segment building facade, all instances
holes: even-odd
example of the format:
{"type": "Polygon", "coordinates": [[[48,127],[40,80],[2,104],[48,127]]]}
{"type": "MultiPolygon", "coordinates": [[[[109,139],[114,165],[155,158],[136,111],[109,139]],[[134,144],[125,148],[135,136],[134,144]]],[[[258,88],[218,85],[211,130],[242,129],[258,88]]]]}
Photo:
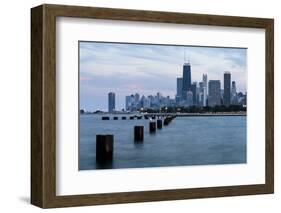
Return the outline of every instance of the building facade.
{"type": "Polygon", "coordinates": [[[126,96],[125,99],[125,108],[127,111],[130,110],[131,102],[131,96],[126,96]]]}
{"type": "Polygon", "coordinates": [[[221,105],[221,93],[220,95],[221,89],[221,85],[219,80],[210,80],[208,86],[209,86],[208,91],[209,91],[208,100],[208,106],[212,106],[211,107],[218,105],[216,106],[219,106],[221,105]]]}
{"type": "Polygon", "coordinates": [[[224,86],[223,99],[223,103],[225,106],[229,106],[231,103],[231,76],[230,72],[225,72],[224,75],[224,86]]]}
{"type": "Polygon", "coordinates": [[[188,107],[193,105],[193,93],[190,91],[188,91],[186,95],[185,106],[189,106],[188,107]]]}
{"type": "Polygon", "coordinates": [[[177,95],[176,96],[180,98],[181,96],[182,98],[182,86],[183,78],[179,77],[178,79],[177,77],[177,95]]]}
{"type": "Polygon", "coordinates": [[[186,97],[188,91],[190,90],[191,86],[191,67],[190,63],[184,63],[183,68],[183,72],[182,89],[182,97],[185,101],[187,97],[187,95],[186,97]]]}
{"type": "Polygon", "coordinates": [[[232,81],[231,94],[231,104],[233,105],[237,105],[238,103],[237,93],[236,88],[236,82],[234,81],[232,81]]]}
{"type": "Polygon", "coordinates": [[[135,97],[135,101],[136,105],[139,103],[140,99],[140,94],[137,93],[133,96],[135,97]]]}
{"type": "Polygon", "coordinates": [[[193,82],[191,86],[190,91],[192,92],[193,96],[193,105],[197,105],[197,83],[195,82],[193,82]]]}
{"type": "Polygon", "coordinates": [[[108,112],[111,113],[115,111],[115,93],[111,92],[109,92],[108,95],[108,112]]]}
{"type": "Polygon", "coordinates": [[[199,106],[203,106],[204,91],[204,87],[203,82],[199,82],[198,97],[198,104],[199,106]]]}
{"type": "Polygon", "coordinates": [[[203,82],[203,106],[205,107],[207,104],[208,90],[208,81],[207,74],[203,74],[203,80],[202,78],[203,82]]]}

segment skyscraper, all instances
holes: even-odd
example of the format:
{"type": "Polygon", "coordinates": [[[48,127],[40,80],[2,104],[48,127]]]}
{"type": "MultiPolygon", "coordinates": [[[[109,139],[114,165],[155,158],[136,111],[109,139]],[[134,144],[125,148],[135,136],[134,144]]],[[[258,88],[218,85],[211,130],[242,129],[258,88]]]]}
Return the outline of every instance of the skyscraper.
{"type": "Polygon", "coordinates": [[[193,96],[193,105],[197,105],[197,82],[193,82],[191,86],[190,91],[192,92],[193,96]]]}
{"type": "Polygon", "coordinates": [[[109,92],[108,95],[108,112],[112,113],[113,112],[115,111],[115,93],[111,92],[109,92]]]}
{"type": "Polygon", "coordinates": [[[207,104],[208,91],[208,87],[207,74],[203,74],[203,80],[202,78],[203,82],[203,106],[206,106],[207,104]]]}
{"type": "Polygon", "coordinates": [[[134,107],[136,107],[135,97],[134,94],[130,94],[132,95],[129,97],[131,97],[130,106],[131,110],[130,108],[131,111],[134,107]]]}
{"type": "Polygon", "coordinates": [[[221,85],[219,80],[210,80],[209,82],[209,86],[208,91],[209,89],[208,102],[208,106],[212,106],[212,107],[217,105],[220,106],[221,104],[221,96],[220,92],[221,88],[221,85]]]}
{"type": "Polygon", "coordinates": [[[229,106],[231,102],[230,103],[231,99],[231,76],[230,72],[225,72],[224,75],[224,88],[223,99],[223,103],[225,106],[229,106]]]}
{"type": "Polygon", "coordinates": [[[202,78],[203,82],[203,86],[207,88],[206,92],[207,90],[207,93],[206,95],[208,95],[208,79],[207,81],[208,77],[207,79],[207,74],[203,74],[203,80],[202,78]]]}
{"type": "Polygon", "coordinates": [[[186,101],[185,102],[187,106],[192,106],[194,104],[193,101],[193,93],[190,91],[188,91],[186,95],[186,101]]]}
{"type": "Polygon", "coordinates": [[[156,97],[156,104],[160,106],[162,101],[162,94],[159,92],[157,92],[156,97]]]}
{"type": "Polygon", "coordinates": [[[190,90],[191,86],[191,68],[190,63],[184,63],[183,68],[183,72],[182,89],[182,95],[184,100],[186,100],[186,96],[188,91],[190,90]]]}
{"type": "Polygon", "coordinates": [[[126,96],[125,99],[125,106],[126,110],[130,110],[129,109],[131,105],[131,96],[126,96]]]}
{"type": "Polygon", "coordinates": [[[177,78],[177,95],[180,99],[182,96],[182,86],[183,78],[177,78]]]}
{"type": "Polygon", "coordinates": [[[234,96],[236,96],[236,82],[234,81],[232,81],[231,94],[232,98],[234,96]]]}
{"type": "Polygon", "coordinates": [[[201,106],[203,106],[204,90],[204,87],[203,82],[199,82],[198,98],[198,104],[201,106]]]}
{"type": "Polygon", "coordinates": [[[135,97],[135,101],[136,107],[139,103],[140,99],[140,96],[137,92],[134,97],[135,97]]]}
{"type": "Polygon", "coordinates": [[[234,105],[238,104],[237,94],[236,87],[236,82],[234,81],[232,81],[231,94],[231,104],[234,105]]]}

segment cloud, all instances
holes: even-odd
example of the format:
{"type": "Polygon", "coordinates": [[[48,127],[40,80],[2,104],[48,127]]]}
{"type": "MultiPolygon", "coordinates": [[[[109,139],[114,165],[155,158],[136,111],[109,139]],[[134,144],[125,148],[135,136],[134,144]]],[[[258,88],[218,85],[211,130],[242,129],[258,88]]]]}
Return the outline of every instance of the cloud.
{"type": "Polygon", "coordinates": [[[176,90],[176,78],[182,76],[182,66],[184,62],[184,52],[191,63],[192,75],[192,81],[202,81],[202,77],[203,73],[208,73],[208,79],[220,79],[223,87],[223,75],[224,71],[230,71],[232,75],[232,80],[236,80],[237,89],[244,92],[247,86],[247,49],[235,48],[225,48],[181,46],[155,45],[126,44],[114,43],[90,42],[80,42],[80,99],[81,107],[86,108],[97,108],[98,104],[102,108],[106,109],[107,105],[107,92],[114,91],[117,97],[117,108],[123,108],[124,104],[125,96],[137,92],[143,95],[147,95],[154,94],[159,91],[164,95],[174,97],[176,90]]]}

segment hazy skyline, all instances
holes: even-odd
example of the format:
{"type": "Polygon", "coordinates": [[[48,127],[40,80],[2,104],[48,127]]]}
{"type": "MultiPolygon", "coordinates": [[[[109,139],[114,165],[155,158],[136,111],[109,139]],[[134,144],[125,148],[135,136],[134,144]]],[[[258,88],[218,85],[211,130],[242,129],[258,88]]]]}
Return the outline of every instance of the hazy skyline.
{"type": "Polygon", "coordinates": [[[154,95],[159,91],[164,96],[174,97],[176,93],[176,77],[182,77],[182,73],[184,60],[184,53],[185,51],[187,61],[189,58],[191,65],[191,69],[192,81],[202,81],[203,72],[208,75],[208,80],[220,80],[223,89],[223,74],[226,70],[231,72],[231,80],[236,81],[237,91],[245,92],[247,87],[247,49],[243,48],[227,48],[205,47],[183,46],[158,45],[114,43],[90,42],[79,42],[80,59],[80,108],[88,110],[108,110],[108,92],[115,92],[116,96],[116,109],[120,110],[125,107],[125,96],[137,93],[141,95],[154,95]]]}

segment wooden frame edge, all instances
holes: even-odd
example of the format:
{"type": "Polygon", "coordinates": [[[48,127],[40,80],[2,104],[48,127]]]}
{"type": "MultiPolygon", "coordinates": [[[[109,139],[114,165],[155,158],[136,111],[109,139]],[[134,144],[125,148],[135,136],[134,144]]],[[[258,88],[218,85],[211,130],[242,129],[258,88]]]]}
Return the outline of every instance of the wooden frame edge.
{"type": "Polygon", "coordinates": [[[266,155],[266,184],[270,193],[274,193],[274,19],[269,20],[265,29],[266,51],[265,49],[266,54],[265,58],[266,64],[266,74],[265,72],[266,78],[266,105],[265,107],[266,111],[265,122],[266,134],[265,138],[266,144],[266,151],[265,149],[266,155]]]}
{"type": "Polygon", "coordinates": [[[43,207],[44,198],[43,193],[43,172],[42,164],[43,154],[42,143],[43,145],[42,136],[42,113],[43,109],[42,104],[42,93],[43,89],[42,84],[42,74],[43,54],[42,56],[43,48],[43,9],[42,5],[32,9],[31,12],[31,203],[39,207],[43,207]]]}

